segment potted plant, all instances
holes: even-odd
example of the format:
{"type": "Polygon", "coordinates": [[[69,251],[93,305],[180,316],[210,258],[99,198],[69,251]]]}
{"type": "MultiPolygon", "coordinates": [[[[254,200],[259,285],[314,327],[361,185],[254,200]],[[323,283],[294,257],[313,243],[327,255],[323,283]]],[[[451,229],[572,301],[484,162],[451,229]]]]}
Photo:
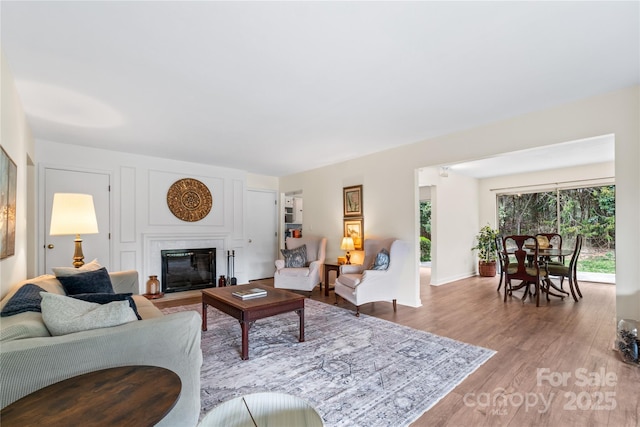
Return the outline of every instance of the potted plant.
{"type": "Polygon", "coordinates": [[[498,230],[492,229],[489,225],[482,227],[480,231],[476,236],[477,244],[471,250],[478,250],[479,268],[479,275],[483,277],[492,277],[496,275],[496,267],[497,251],[495,239],[499,236],[498,230]]]}

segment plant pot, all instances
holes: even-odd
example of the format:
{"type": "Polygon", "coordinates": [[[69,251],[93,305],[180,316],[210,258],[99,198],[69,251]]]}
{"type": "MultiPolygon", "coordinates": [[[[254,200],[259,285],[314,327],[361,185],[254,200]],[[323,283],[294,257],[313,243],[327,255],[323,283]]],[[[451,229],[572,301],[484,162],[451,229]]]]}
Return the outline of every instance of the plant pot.
{"type": "Polygon", "coordinates": [[[487,262],[479,261],[479,275],[482,277],[494,277],[496,274],[496,261],[487,262]]]}

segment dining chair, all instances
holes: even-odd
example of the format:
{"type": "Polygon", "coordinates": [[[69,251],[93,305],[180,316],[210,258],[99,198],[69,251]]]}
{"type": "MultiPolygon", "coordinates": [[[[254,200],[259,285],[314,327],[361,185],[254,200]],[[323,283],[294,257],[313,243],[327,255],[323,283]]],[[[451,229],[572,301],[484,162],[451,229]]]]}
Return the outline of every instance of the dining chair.
{"type": "MultiPolygon", "coordinates": [[[[501,288],[506,272],[510,266],[513,267],[517,267],[517,263],[513,263],[511,262],[508,254],[504,250],[504,240],[502,236],[498,236],[495,238],[496,252],[497,250],[500,272],[500,277],[499,284],[497,290],[499,292],[501,288]]],[[[506,285],[506,279],[505,281],[505,287],[506,285]]]]}
{"type": "Polygon", "coordinates": [[[568,266],[561,264],[552,263],[548,264],[548,272],[549,276],[561,277],[561,288],[562,286],[562,279],[568,278],[571,294],[577,303],[576,290],[580,298],[583,298],[577,281],[577,263],[583,242],[583,235],[577,235],[573,253],[568,266]]]}
{"type": "MultiPolygon", "coordinates": [[[[561,235],[557,233],[538,233],[535,237],[541,236],[545,237],[549,243],[549,247],[560,250],[562,249],[563,240],[561,235]]],[[[564,265],[565,260],[563,255],[559,255],[556,260],[552,260],[551,257],[546,257],[547,264],[551,264],[551,263],[560,265],[564,265]]]]}
{"type": "MultiPolygon", "coordinates": [[[[544,284],[541,288],[541,280],[547,276],[546,270],[539,265],[539,246],[535,236],[529,235],[511,235],[504,238],[503,243],[503,247],[504,253],[515,257],[516,263],[507,265],[505,278],[504,303],[507,299],[507,295],[512,295],[513,291],[524,288],[525,290],[522,300],[524,302],[527,296],[531,295],[530,289],[530,285],[533,284],[535,288],[536,306],[539,306],[541,290],[544,290],[544,284]],[[521,284],[514,286],[511,282],[513,279],[520,280],[521,284]],[[533,255],[533,258],[529,261],[526,255],[533,255]],[[525,244],[531,248],[529,249],[525,248],[525,244]]],[[[550,300],[548,293],[546,293],[548,302],[550,300]]]]}
{"type": "Polygon", "coordinates": [[[507,265],[505,261],[507,257],[506,253],[503,252],[503,241],[502,237],[498,236],[495,239],[495,243],[498,257],[500,273],[499,286],[498,284],[497,291],[499,292],[502,285],[503,279],[507,265]]]}

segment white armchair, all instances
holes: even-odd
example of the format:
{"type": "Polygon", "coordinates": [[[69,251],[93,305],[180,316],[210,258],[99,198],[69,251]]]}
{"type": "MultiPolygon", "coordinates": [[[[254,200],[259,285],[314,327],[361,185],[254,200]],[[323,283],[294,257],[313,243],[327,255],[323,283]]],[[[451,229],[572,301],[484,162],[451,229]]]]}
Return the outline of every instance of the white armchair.
{"type": "Polygon", "coordinates": [[[382,301],[392,301],[394,311],[396,311],[396,304],[397,292],[402,268],[409,251],[408,245],[403,241],[391,238],[382,240],[370,239],[365,239],[364,244],[365,257],[362,265],[341,265],[341,273],[335,282],[336,305],[338,301],[338,295],[356,306],[356,316],[359,316],[359,306],[369,302],[382,301]],[[374,263],[378,254],[384,248],[389,252],[389,264],[387,269],[381,270],[375,270],[369,269],[374,263]]]}
{"type": "Polygon", "coordinates": [[[276,271],[274,274],[274,287],[278,288],[311,292],[322,281],[324,267],[326,246],[326,238],[314,236],[306,236],[299,238],[292,238],[290,237],[286,239],[286,249],[295,249],[306,244],[307,266],[301,267],[285,267],[285,260],[279,259],[275,261],[276,271]]]}

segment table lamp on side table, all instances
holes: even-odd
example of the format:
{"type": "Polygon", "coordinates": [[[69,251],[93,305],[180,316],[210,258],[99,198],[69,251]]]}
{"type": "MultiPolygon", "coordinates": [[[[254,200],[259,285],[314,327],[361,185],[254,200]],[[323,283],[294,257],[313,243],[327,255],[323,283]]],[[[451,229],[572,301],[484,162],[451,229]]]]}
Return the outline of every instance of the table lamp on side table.
{"type": "Polygon", "coordinates": [[[345,256],[346,258],[346,264],[351,264],[350,259],[351,255],[350,255],[349,251],[354,250],[355,250],[353,239],[350,237],[343,237],[341,244],[341,250],[343,250],[347,251],[345,256]]]}
{"type": "Polygon", "coordinates": [[[82,240],[79,234],[98,234],[98,229],[97,220],[92,195],[86,194],[60,193],[54,193],[50,227],[50,235],[75,235],[75,251],[73,259],[73,263],[74,267],[78,268],[84,265],[84,256],[82,250],[82,240]]]}

